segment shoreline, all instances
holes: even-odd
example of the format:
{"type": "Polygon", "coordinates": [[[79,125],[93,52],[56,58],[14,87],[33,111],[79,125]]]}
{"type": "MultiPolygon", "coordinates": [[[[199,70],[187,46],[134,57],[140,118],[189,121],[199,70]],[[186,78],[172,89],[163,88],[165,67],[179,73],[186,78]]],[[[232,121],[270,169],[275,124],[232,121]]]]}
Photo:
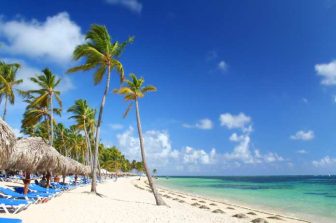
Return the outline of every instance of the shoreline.
{"type": "MultiPolygon", "coordinates": [[[[294,217],[281,213],[266,211],[260,208],[255,208],[235,203],[234,202],[215,199],[211,197],[192,193],[179,190],[175,188],[171,188],[160,185],[157,183],[158,190],[165,200],[167,200],[166,194],[173,194],[177,196],[184,196],[184,198],[188,198],[192,201],[195,199],[208,201],[208,203],[221,204],[216,207],[224,207],[228,208],[232,207],[236,208],[236,212],[241,212],[245,215],[247,211],[248,213],[252,212],[256,214],[255,218],[259,217],[270,222],[281,222],[279,221],[285,222],[308,223],[312,223],[312,221],[300,218],[294,217]]],[[[139,189],[145,189],[140,187],[146,186],[145,187],[149,188],[146,179],[141,179],[133,185],[139,189]]],[[[185,202],[189,204],[191,202],[185,202]]],[[[147,188],[148,193],[149,192],[147,188]]],[[[177,201],[179,200],[174,200],[177,201]]]]}
{"type": "Polygon", "coordinates": [[[260,213],[269,215],[278,216],[287,219],[308,223],[312,223],[312,221],[291,216],[276,212],[260,210],[262,208],[255,208],[248,206],[243,205],[245,204],[238,204],[233,202],[233,201],[221,199],[217,199],[210,196],[202,195],[197,194],[180,190],[167,187],[157,184],[159,189],[162,189],[176,193],[183,194],[183,195],[207,200],[213,202],[221,203],[222,204],[231,206],[248,210],[249,211],[259,212],[260,213]]]}
{"type": "Polygon", "coordinates": [[[52,199],[46,203],[40,204],[32,205],[26,210],[14,215],[0,214],[0,216],[23,219],[23,223],[43,223],[47,218],[49,223],[58,223],[62,222],[73,223],[86,223],[90,222],[103,223],[115,222],[134,223],[199,223],[264,223],[308,223],[309,221],[293,218],[282,214],[280,215],[254,208],[246,207],[209,198],[186,193],[163,187],[158,188],[159,192],[168,206],[156,206],[154,197],[148,186],[145,182],[145,177],[138,181],[138,177],[123,177],[115,181],[110,179],[98,185],[98,192],[102,195],[99,196],[89,193],[90,186],[80,187],[70,191],[64,192],[62,195],[52,199]]]}
{"type": "MultiPolygon", "coordinates": [[[[173,183],[169,184],[164,181],[159,180],[165,178],[158,178],[157,181],[159,186],[164,189],[173,191],[191,196],[198,197],[221,203],[246,209],[247,210],[252,210],[267,214],[272,214],[286,218],[294,220],[308,223],[312,222],[327,223],[334,223],[335,221],[334,214],[325,213],[319,210],[326,210],[326,207],[322,205],[321,207],[317,206],[316,208],[322,208],[317,210],[310,208],[303,208],[307,206],[301,206],[294,202],[291,205],[291,200],[287,198],[288,203],[280,203],[278,207],[276,203],[268,205],[267,199],[272,199],[272,197],[264,197],[264,202],[263,200],[259,201],[258,196],[253,197],[249,196],[244,201],[244,194],[241,196],[234,196],[235,191],[232,191],[232,194],[220,193],[220,191],[214,192],[210,190],[195,189],[186,187],[179,184],[175,184],[173,183]],[[239,199],[234,199],[236,197],[239,199]]],[[[319,203],[312,202],[311,207],[315,207],[314,205],[319,205],[319,203]]],[[[181,177],[184,178],[190,178],[188,177],[181,177]]],[[[295,196],[293,201],[296,199],[295,196]]]]}

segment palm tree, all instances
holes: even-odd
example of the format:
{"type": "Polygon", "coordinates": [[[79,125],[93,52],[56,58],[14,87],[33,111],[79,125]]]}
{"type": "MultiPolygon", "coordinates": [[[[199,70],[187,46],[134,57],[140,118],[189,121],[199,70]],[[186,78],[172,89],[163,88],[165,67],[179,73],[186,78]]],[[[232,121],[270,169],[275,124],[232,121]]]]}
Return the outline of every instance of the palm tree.
{"type": "MultiPolygon", "coordinates": [[[[32,95],[31,95],[26,92],[20,92],[24,94],[25,94],[26,99],[24,101],[28,104],[24,113],[23,116],[21,127],[23,133],[33,136],[39,136],[46,140],[50,140],[50,122],[51,118],[49,109],[45,106],[40,104],[33,105],[33,103],[36,99],[37,98],[32,95]]],[[[53,113],[59,115],[61,115],[61,109],[57,108],[53,108],[53,113]]],[[[56,124],[55,120],[53,118],[51,123],[56,124]]]]}
{"type": "Polygon", "coordinates": [[[67,136],[68,144],[67,142],[68,147],[70,150],[70,156],[74,159],[80,162],[83,162],[85,159],[85,141],[83,137],[79,132],[77,127],[75,126],[70,126],[68,133],[68,138],[67,136]]]}
{"type": "Polygon", "coordinates": [[[156,91],[156,88],[153,86],[147,86],[143,87],[144,82],[144,78],[137,78],[135,74],[130,74],[131,80],[126,80],[126,86],[120,88],[115,90],[114,92],[123,95],[125,100],[130,102],[129,106],[123,116],[126,117],[134,101],[135,102],[136,110],[136,114],[137,126],[140,144],[142,160],[145,172],[150,186],[154,195],[157,205],[166,205],[158,192],[150,174],[149,168],[147,166],[145,155],[145,151],[142,133],[142,130],[140,116],[138,101],[139,98],[143,98],[146,93],[156,91]]]}
{"type": "Polygon", "coordinates": [[[95,70],[94,77],[94,83],[97,84],[101,83],[105,74],[107,74],[106,84],[99,111],[97,125],[95,135],[95,147],[93,161],[92,179],[91,192],[97,193],[96,184],[96,171],[98,160],[98,150],[100,139],[100,128],[103,116],[103,112],[107,95],[109,93],[111,73],[114,69],[118,72],[121,82],[124,78],[124,70],[119,58],[126,45],[133,42],[133,37],[122,43],[117,42],[112,42],[110,36],[106,27],[99,25],[92,25],[89,31],[86,35],[86,43],[77,46],[73,53],[73,59],[78,60],[82,58],[86,58],[84,64],[71,68],[67,71],[70,73],[81,71],[95,70]]]}
{"type": "Polygon", "coordinates": [[[67,139],[67,129],[62,123],[58,123],[56,126],[55,133],[56,133],[56,137],[54,145],[55,148],[58,149],[59,152],[65,156],[67,156],[66,137],[67,139]]]}
{"type": "Polygon", "coordinates": [[[40,88],[36,90],[30,90],[23,93],[29,96],[34,95],[33,99],[31,102],[30,107],[33,108],[37,107],[42,108],[47,108],[49,116],[50,131],[50,135],[49,141],[50,145],[53,145],[54,135],[54,117],[53,119],[54,108],[53,103],[54,97],[61,109],[62,105],[62,102],[60,98],[60,91],[56,90],[57,87],[62,79],[57,79],[57,76],[52,73],[48,68],[45,68],[42,75],[35,77],[30,78],[32,82],[36,83],[40,88]]]}
{"type": "Polygon", "coordinates": [[[7,64],[3,62],[0,62],[0,99],[2,99],[2,97],[6,97],[5,98],[4,110],[2,119],[5,120],[7,110],[7,106],[8,100],[12,106],[15,102],[15,93],[14,95],[15,86],[20,84],[24,81],[21,79],[16,79],[16,74],[19,68],[20,68],[20,64],[7,64]]]}
{"type": "Polygon", "coordinates": [[[91,143],[90,136],[89,132],[94,129],[95,123],[95,110],[89,107],[86,100],[80,99],[75,101],[75,104],[68,109],[68,112],[71,112],[73,115],[68,119],[75,119],[76,121],[75,127],[79,129],[79,130],[83,130],[85,135],[87,147],[86,160],[89,165],[90,163],[90,165],[92,169],[92,164],[91,143]]]}

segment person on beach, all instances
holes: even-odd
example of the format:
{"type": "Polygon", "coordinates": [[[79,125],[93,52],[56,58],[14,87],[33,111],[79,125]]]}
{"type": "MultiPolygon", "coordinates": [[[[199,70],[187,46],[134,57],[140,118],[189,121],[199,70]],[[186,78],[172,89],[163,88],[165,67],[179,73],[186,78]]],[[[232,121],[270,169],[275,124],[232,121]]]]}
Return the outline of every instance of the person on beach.
{"type": "Polygon", "coordinates": [[[47,181],[44,175],[43,176],[39,183],[40,186],[45,187],[47,186],[47,181]]]}

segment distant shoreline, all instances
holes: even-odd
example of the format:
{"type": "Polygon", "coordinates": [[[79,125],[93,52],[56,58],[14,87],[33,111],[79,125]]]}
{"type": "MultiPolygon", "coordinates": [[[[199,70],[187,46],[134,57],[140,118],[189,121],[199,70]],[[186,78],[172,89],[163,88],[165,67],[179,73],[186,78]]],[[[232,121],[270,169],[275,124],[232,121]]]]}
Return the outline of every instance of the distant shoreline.
{"type": "MultiPolygon", "coordinates": [[[[245,188],[249,186],[252,188],[251,191],[261,191],[257,189],[253,189],[253,187],[265,187],[265,190],[269,189],[268,180],[263,181],[270,176],[246,176],[248,177],[237,176],[192,176],[171,176],[172,180],[171,186],[169,183],[169,177],[158,177],[160,187],[169,190],[183,194],[221,203],[239,207],[248,210],[252,210],[267,214],[275,214],[286,218],[304,222],[333,222],[333,215],[327,215],[312,212],[305,211],[305,206],[302,206],[302,211],[300,205],[302,202],[292,206],[292,204],[288,203],[292,209],[282,205],[281,206],[281,199],[278,207],[276,204],[277,200],[276,199],[268,201],[267,195],[259,198],[256,197],[256,200],[252,199],[251,196],[258,196],[258,193],[252,193],[251,195],[245,194],[245,188]],[[222,179],[226,182],[228,186],[226,189],[237,189],[237,199],[233,198],[236,196],[225,196],[225,193],[221,194],[217,191],[212,193],[211,186],[205,186],[204,191],[202,188],[202,178],[211,180],[214,179],[217,184],[216,179],[220,180],[222,179]],[[195,184],[195,189],[188,190],[188,187],[192,185],[193,180],[184,182],[184,180],[178,181],[179,178],[192,179],[200,179],[200,184],[195,184]],[[249,185],[243,183],[241,189],[238,184],[242,181],[249,185]],[[254,177],[260,180],[252,181],[249,181],[254,177]],[[264,199],[265,202],[258,202],[259,199],[264,199]],[[244,200],[245,195],[250,199],[244,200]],[[177,184],[173,184],[175,183],[174,179],[177,179],[177,184]],[[274,205],[271,205],[273,201],[274,205]],[[299,207],[301,209],[295,209],[299,207]],[[269,202],[270,206],[267,205],[269,202]],[[217,197],[217,192],[219,193],[217,197]]],[[[292,176],[271,176],[274,181],[270,183],[274,185],[281,185],[282,183],[295,182],[298,180],[303,182],[307,182],[312,179],[324,180],[329,178],[329,176],[313,176],[315,175],[296,176],[290,175],[292,176]],[[282,178],[288,178],[291,180],[287,181],[281,182],[282,178]]],[[[331,182],[336,178],[331,176],[331,182]]],[[[291,183],[287,187],[292,188],[291,183]]],[[[279,190],[280,193],[287,193],[287,191],[282,192],[279,190]]],[[[236,193],[234,190],[231,193],[236,193]]],[[[282,195],[286,197],[286,194],[282,195]]]]}
{"type": "Polygon", "coordinates": [[[222,203],[220,204],[228,205],[251,211],[262,213],[264,214],[278,216],[283,218],[297,221],[301,222],[312,223],[311,221],[299,218],[294,217],[281,213],[277,213],[269,211],[261,210],[260,209],[262,208],[258,208],[248,207],[250,205],[245,206],[245,204],[238,204],[233,201],[232,202],[229,198],[226,202],[224,199],[217,199],[213,197],[209,196],[196,194],[197,193],[188,192],[181,190],[171,188],[163,186],[159,184],[159,188],[170,191],[176,193],[183,194],[183,195],[202,199],[207,200],[213,202],[222,203]]]}

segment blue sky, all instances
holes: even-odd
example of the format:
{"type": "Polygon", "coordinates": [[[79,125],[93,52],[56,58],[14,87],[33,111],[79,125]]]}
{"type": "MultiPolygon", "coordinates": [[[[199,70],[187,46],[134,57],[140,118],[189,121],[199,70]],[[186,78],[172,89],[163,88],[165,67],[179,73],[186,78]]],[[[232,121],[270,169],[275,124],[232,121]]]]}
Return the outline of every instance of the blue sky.
{"type": "MultiPolygon", "coordinates": [[[[92,72],[64,75],[66,69],[76,64],[71,59],[71,52],[76,45],[82,43],[85,34],[92,23],[105,24],[113,39],[121,41],[130,36],[135,35],[135,43],[127,47],[121,58],[126,74],[133,72],[146,78],[146,83],[156,85],[159,90],[141,101],[140,106],[147,150],[151,167],[157,167],[161,174],[196,175],[315,174],[335,173],[336,159],[336,1],[295,0],[281,1],[260,0],[256,1],[151,1],[145,0],[47,1],[10,1],[4,0],[0,12],[0,58],[9,61],[18,61],[24,64],[19,76],[27,79],[47,66],[63,79],[61,88],[65,111],[77,98],[86,98],[92,106],[98,107],[103,91],[103,86],[93,86],[92,72]]],[[[107,101],[102,132],[102,141],[110,145],[117,145],[130,159],[139,157],[134,112],[126,119],[122,119],[122,114],[126,106],[121,97],[111,93],[107,101]]],[[[18,131],[25,106],[18,97],[16,105],[10,108],[8,118],[10,125],[18,131]]],[[[71,125],[65,112],[58,121],[71,125]]],[[[113,74],[112,89],[119,86],[117,75],[113,74]]],[[[27,80],[22,88],[34,87],[27,80]]]]}

